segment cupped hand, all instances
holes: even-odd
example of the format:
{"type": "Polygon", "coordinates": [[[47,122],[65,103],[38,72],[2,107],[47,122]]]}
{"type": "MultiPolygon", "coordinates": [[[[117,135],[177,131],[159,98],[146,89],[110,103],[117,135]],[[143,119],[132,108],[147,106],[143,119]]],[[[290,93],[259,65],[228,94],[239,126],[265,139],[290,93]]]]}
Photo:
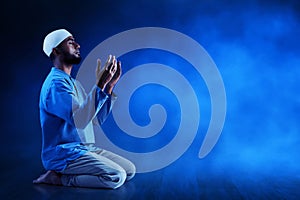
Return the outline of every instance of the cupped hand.
{"type": "Polygon", "coordinates": [[[119,80],[121,76],[122,72],[121,63],[120,61],[117,61],[117,65],[116,72],[115,71],[114,75],[106,86],[106,91],[108,94],[112,94],[112,91],[114,87],[119,80]]]}
{"type": "Polygon", "coordinates": [[[117,70],[117,62],[115,56],[109,55],[109,56],[104,66],[104,69],[101,69],[101,60],[99,59],[97,59],[96,76],[96,82],[97,86],[103,90],[106,86],[113,78],[117,70]]]}

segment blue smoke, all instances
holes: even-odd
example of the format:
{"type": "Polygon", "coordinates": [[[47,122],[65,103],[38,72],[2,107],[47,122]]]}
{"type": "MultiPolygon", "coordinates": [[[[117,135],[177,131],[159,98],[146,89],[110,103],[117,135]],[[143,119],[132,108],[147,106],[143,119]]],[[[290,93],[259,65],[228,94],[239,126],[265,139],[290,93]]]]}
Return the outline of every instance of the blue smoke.
{"type": "MultiPolygon", "coordinates": [[[[146,12],[143,24],[153,24],[172,28],[190,36],[204,46],[217,65],[222,75],[226,89],[228,103],[226,120],[223,132],[215,149],[204,160],[199,160],[196,153],[199,149],[209,122],[210,115],[209,111],[210,107],[208,94],[200,77],[193,77],[194,71],[186,63],[182,63],[170,55],[150,51],[127,58],[123,58],[123,65],[130,68],[142,63],[153,62],[165,63],[180,71],[180,66],[189,70],[184,72],[198,92],[197,96],[200,102],[201,120],[197,137],[188,152],[184,155],[193,166],[208,166],[212,169],[231,169],[261,171],[271,174],[278,170],[297,171],[300,167],[297,162],[299,149],[298,145],[299,137],[299,103],[300,97],[297,91],[299,84],[297,78],[300,72],[298,68],[300,63],[299,56],[299,19],[291,5],[281,4],[274,5],[267,3],[250,3],[246,5],[242,3],[217,4],[208,2],[198,3],[191,1],[177,1],[165,17],[161,14],[167,11],[169,7],[165,1],[161,3],[153,2],[147,12],[156,12],[155,17],[146,12]],[[191,4],[188,10],[180,9],[184,2],[184,5],[191,4]],[[161,19],[158,23],[154,18],[161,19]]],[[[134,7],[128,5],[123,5],[120,13],[124,20],[133,18],[134,7]]],[[[146,90],[140,93],[140,101],[145,103],[146,95],[155,96],[155,91],[146,90]]],[[[148,115],[133,111],[133,117],[138,123],[140,117],[148,115]]],[[[166,142],[162,137],[160,143],[166,142]]],[[[132,27],[130,21],[127,26],[132,27]]],[[[128,149],[135,149],[134,145],[128,149]]],[[[175,166],[183,167],[179,164],[175,166]]]]}
{"type": "MultiPolygon", "coordinates": [[[[4,136],[6,150],[11,147],[22,152],[17,158],[25,162],[34,155],[36,161],[39,157],[41,139],[38,118],[38,101],[39,89],[51,65],[48,58],[42,56],[41,47],[43,38],[49,30],[64,27],[70,30],[80,44],[83,57],[102,41],[115,34],[132,28],[152,26],[173,29],[188,35],[203,46],[217,65],[224,81],[227,98],[227,116],[222,134],[214,149],[203,159],[198,159],[198,152],[209,124],[211,105],[208,92],[202,77],[184,60],[170,53],[151,49],[129,53],[121,57],[124,73],[137,65],[150,62],[162,63],[172,67],[181,73],[189,80],[197,94],[201,115],[200,124],[196,138],[185,154],[171,165],[162,170],[163,176],[161,185],[176,190],[176,184],[171,184],[178,172],[182,172],[180,186],[182,191],[195,187],[190,183],[197,182],[197,178],[208,179],[210,174],[222,174],[226,177],[233,177],[237,180],[244,176],[260,181],[259,174],[285,174],[292,177],[299,177],[300,128],[299,124],[300,102],[299,86],[300,68],[300,23],[299,1],[230,1],[162,0],[158,1],[106,1],[86,2],[73,1],[71,5],[67,2],[43,1],[34,3],[20,2],[20,7],[9,15],[10,22],[4,27],[9,27],[4,33],[10,37],[3,44],[6,51],[2,53],[5,70],[3,77],[1,105],[4,133],[10,133],[4,136]],[[56,14],[52,14],[55,4],[60,5],[56,9],[56,14]],[[28,23],[35,20],[34,26],[28,23]],[[34,11],[28,12],[34,6],[34,11]],[[24,146],[28,150],[23,152],[24,146]],[[40,15],[38,19],[34,14],[40,15]],[[18,12],[18,16],[13,15],[18,12]]],[[[180,111],[177,100],[168,89],[154,84],[139,88],[134,94],[131,100],[131,114],[136,123],[142,125],[149,124],[148,109],[154,102],[163,104],[168,114],[167,126],[156,136],[147,140],[135,139],[123,133],[116,127],[112,115],[102,128],[119,134],[109,136],[112,141],[128,150],[136,152],[146,152],[160,148],[173,138],[178,126],[180,111]]],[[[194,192],[202,192],[196,188],[194,192]]]]}

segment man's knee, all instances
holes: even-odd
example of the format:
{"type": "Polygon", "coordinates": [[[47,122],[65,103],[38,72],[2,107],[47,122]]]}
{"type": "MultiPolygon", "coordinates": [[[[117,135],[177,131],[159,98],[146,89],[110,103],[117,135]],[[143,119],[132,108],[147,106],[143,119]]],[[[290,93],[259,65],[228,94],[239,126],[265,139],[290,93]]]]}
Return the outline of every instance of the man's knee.
{"type": "Polygon", "coordinates": [[[110,176],[110,181],[108,183],[108,188],[112,189],[116,189],[123,185],[126,180],[127,176],[126,171],[123,169],[118,169],[120,170],[116,170],[113,175],[110,176]]]}
{"type": "Polygon", "coordinates": [[[126,181],[128,181],[134,177],[136,173],[136,169],[134,164],[132,163],[130,163],[130,167],[131,168],[127,169],[126,173],[127,173],[126,181]]]}

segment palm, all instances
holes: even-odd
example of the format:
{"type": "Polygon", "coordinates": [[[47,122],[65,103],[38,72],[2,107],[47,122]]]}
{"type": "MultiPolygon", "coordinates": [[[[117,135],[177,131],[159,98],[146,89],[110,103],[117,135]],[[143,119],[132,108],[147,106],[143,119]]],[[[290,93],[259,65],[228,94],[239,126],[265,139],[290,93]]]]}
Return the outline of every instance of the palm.
{"type": "Polygon", "coordinates": [[[106,62],[103,70],[101,70],[101,63],[100,59],[97,60],[96,75],[96,81],[98,86],[102,89],[104,89],[107,84],[111,81],[115,74],[117,70],[117,65],[116,61],[115,56],[109,55],[108,59],[106,62]]]}
{"type": "Polygon", "coordinates": [[[119,60],[117,63],[117,69],[114,75],[109,83],[112,87],[117,83],[121,76],[122,71],[121,67],[121,63],[119,60]]]}

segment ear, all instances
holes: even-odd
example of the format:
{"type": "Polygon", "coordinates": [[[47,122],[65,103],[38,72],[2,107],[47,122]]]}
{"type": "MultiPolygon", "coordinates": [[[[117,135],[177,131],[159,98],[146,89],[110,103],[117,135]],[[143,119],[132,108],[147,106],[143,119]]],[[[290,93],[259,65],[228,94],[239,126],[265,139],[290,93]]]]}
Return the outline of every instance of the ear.
{"type": "Polygon", "coordinates": [[[55,49],[54,47],[52,51],[55,56],[58,56],[60,54],[60,50],[59,49],[55,47],[55,49]]]}

